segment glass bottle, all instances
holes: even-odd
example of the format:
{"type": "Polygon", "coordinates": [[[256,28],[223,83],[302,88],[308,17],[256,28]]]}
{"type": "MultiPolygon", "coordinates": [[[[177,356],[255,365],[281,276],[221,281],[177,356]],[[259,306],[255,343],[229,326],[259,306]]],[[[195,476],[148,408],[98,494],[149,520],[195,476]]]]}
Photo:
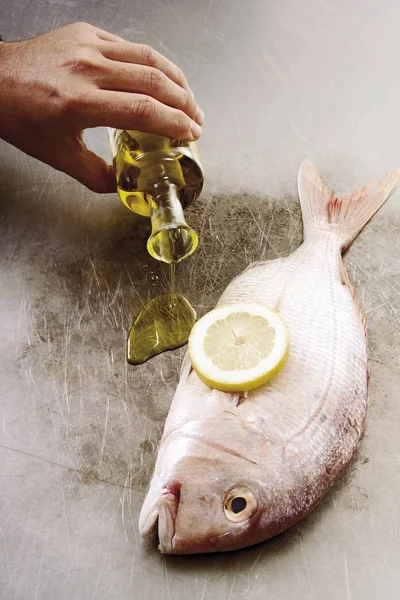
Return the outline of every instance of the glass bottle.
{"type": "Polygon", "coordinates": [[[134,212],[143,216],[150,217],[152,230],[146,247],[152,257],[170,264],[177,263],[192,254],[198,246],[198,235],[185,221],[184,211],[200,194],[204,181],[204,175],[197,144],[169,139],[158,135],[129,130],[110,129],[109,134],[116,172],[118,194],[125,205],[134,212]]]}

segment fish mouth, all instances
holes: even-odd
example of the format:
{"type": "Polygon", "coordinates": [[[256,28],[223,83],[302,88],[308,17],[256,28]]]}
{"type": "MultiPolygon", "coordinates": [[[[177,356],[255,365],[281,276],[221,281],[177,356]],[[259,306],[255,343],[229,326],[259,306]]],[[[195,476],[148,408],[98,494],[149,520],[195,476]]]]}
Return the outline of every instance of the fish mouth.
{"type": "Polygon", "coordinates": [[[158,498],[155,503],[151,501],[157,492],[150,492],[150,501],[146,499],[141,511],[139,521],[139,531],[142,538],[146,539],[156,534],[158,538],[158,545],[159,551],[163,554],[191,554],[215,552],[219,550],[219,544],[220,538],[227,536],[229,532],[224,532],[223,534],[204,539],[181,537],[176,531],[176,523],[180,499],[180,484],[174,483],[163,486],[159,486],[159,481],[157,477],[153,482],[158,488],[158,498]]]}
{"type": "Polygon", "coordinates": [[[180,484],[174,482],[163,487],[157,501],[150,511],[146,510],[146,503],[143,505],[140,517],[139,528],[141,536],[145,538],[151,536],[158,526],[158,530],[159,548],[162,553],[169,554],[173,553],[173,541],[175,534],[175,526],[180,498],[180,484]]]}

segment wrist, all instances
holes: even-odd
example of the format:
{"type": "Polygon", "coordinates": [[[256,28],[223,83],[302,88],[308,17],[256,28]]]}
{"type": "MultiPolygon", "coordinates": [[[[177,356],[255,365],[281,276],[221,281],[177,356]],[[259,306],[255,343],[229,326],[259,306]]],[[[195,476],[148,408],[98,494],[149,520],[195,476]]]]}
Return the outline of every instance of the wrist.
{"type": "Polygon", "coordinates": [[[10,59],[10,52],[11,48],[14,44],[0,41],[0,115],[0,138],[3,138],[7,140],[9,132],[12,126],[13,118],[13,109],[12,90],[16,88],[16,83],[13,79],[13,74],[15,70],[10,59]]]}

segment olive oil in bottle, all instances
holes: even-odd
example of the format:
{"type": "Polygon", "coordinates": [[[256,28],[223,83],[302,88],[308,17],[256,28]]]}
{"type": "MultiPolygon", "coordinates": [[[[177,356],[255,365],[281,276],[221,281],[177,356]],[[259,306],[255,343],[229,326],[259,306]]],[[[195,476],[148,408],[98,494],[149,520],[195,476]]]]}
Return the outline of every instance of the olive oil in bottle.
{"type": "Polygon", "coordinates": [[[200,194],[204,181],[204,174],[196,144],[167,139],[161,136],[129,130],[118,130],[110,129],[110,138],[114,159],[118,193],[123,203],[131,210],[140,215],[150,217],[152,229],[147,245],[148,251],[152,257],[170,264],[179,262],[193,253],[198,245],[198,237],[195,231],[187,225],[183,212],[200,194]]]}
{"type": "Polygon", "coordinates": [[[203,186],[204,175],[196,144],[171,140],[156,135],[127,130],[109,130],[116,171],[118,193],[123,203],[131,210],[142,216],[150,217],[152,229],[147,245],[148,251],[153,258],[169,264],[170,292],[151,299],[140,311],[130,329],[126,347],[127,359],[130,364],[137,365],[162,352],[180,347],[186,343],[196,319],[196,313],[186,298],[175,290],[175,265],[192,254],[198,246],[198,237],[195,231],[187,225],[183,212],[200,194],[203,186]]]}

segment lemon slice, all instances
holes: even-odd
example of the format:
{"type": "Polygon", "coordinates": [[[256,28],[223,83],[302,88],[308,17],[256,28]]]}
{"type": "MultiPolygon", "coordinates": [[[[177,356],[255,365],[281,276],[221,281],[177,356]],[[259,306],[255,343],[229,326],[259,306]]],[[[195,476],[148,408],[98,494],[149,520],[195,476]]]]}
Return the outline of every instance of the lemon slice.
{"type": "Polygon", "coordinates": [[[194,325],[189,338],[189,354],[194,369],[200,378],[211,387],[224,391],[239,392],[257,388],[266,382],[283,367],[289,352],[289,339],[287,329],[281,317],[274,311],[265,305],[256,303],[235,303],[218,307],[205,315],[194,325]]]}

